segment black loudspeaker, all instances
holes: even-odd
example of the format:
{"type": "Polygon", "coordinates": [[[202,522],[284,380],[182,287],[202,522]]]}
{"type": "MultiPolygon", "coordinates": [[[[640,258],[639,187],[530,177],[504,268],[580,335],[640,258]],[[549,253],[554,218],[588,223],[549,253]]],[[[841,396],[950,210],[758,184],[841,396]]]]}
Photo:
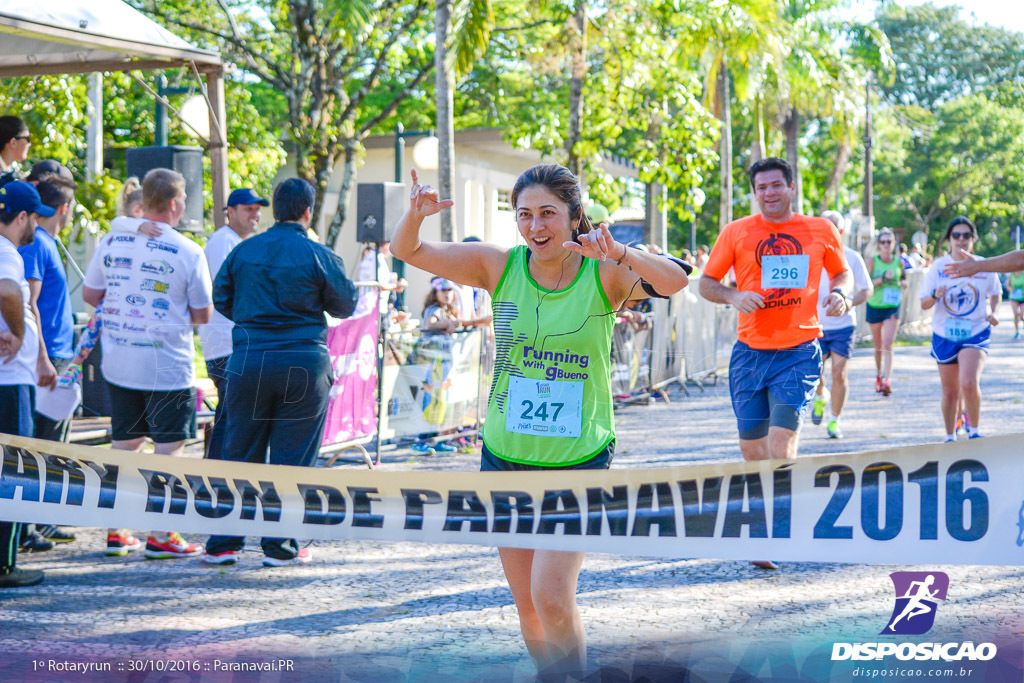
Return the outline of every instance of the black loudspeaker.
{"type": "Polygon", "coordinates": [[[82,402],[84,415],[88,417],[97,416],[110,416],[112,411],[111,401],[108,389],[102,375],[100,366],[103,352],[101,336],[83,363],[82,382],[82,402]]]}
{"type": "Polygon", "coordinates": [[[178,228],[196,231],[203,231],[203,195],[204,181],[202,159],[203,149],[198,147],[174,145],[175,146],[151,146],[126,149],[126,170],[128,175],[138,177],[141,181],[149,170],[156,168],[165,168],[177,171],[184,176],[186,183],[186,210],[178,228]]]}
{"type": "Polygon", "coordinates": [[[390,242],[396,225],[406,209],[406,197],[405,186],[401,183],[386,182],[382,183],[359,183],[357,193],[357,241],[367,243],[379,243],[390,242]]]}

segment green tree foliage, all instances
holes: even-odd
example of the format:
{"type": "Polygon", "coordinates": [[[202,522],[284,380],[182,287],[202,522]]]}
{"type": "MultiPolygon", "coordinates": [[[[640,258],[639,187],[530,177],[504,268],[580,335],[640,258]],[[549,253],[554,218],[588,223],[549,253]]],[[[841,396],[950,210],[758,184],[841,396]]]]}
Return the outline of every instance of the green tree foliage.
{"type": "Polygon", "coordinates": [[[279,93],[286,107],[286,118],[280,122],[290,143],[297,174],[312,183],[318,193],[314,226],[323,217],[329,221],[325,242],[332,247],[337,242],[345,218],[362,140],[396,111],[402,101],[421,90],[433,66],[433,21],[427,0],[224,0],[215,6],[183,0],[136,0],[140,9],[195,43],[214,47],[251,77],[279,93]],[[339,198],[328,207],[324,202],[329,179],[340,163],[343,170],[339,198]]]}
{"type": "Polygon", "coordinates": [[[932,3],[903,7],[893,2],[889,2],[879,10],[876,20],[890,42],[895,63],[892,68],[882,65],[878,73],[878,81],[887,100],[893,103],[918,106],[928,110],[965,95],[975,94],[988,87],[1010,82],[1024,85],[1024,34],[989,25],[973,26],[962,20],[957,6],[938,7],[932,3]]]}
{"type": "MultiPolygon", "coordinates": [[[[86,108],[87,77],[83,75],[60,75],[4,79],[0,88],[0,111],[17,115],[25,120],[33,136],[29,160],[54,159],[69,166],[78,181],[76,221],[78,227],[103,232],[119,211],[119,198],[124,176],[124,149],[154,144],[154,101],[128,73],[106,73],[103,79],[103,126],[106,169],[104,175],[85,182],[86,130],[89,114],[86,108]]],[[[230,79],[226,85],[226,103],[232,114],[228,132],[229,181],[232,186],[250,186],[265,192],[285,158],[279,130],[270,124],[253,102],[253,94],[247,83],[230,79]]],[[[172,116],[169,128],[170,144],[193,145],[198,143],[192,131],[172,116]]],[[[164,72],[172,86],[195,84],[191,72],[171,70],[164,72]]],[[[142,80],[155,88],[157,73],[137,73],[142,80]]],[[[213,198],[206,192],[205,205],[209,210],[213,198]]]]}
{"type": "Polygon", "coordinates": [[[981,93],[959,98],[938,107],[934,113],[913,105],[888,108],[878,119],[878,137],[886,142],[878,147],[878,162],[875,168],[876,194],[886,200],[875,203],[879,224],[927,231],[933,244],[940,238],[949,220],[960,214],[972,217],[983,230],[993,223],[1009,225],[1019,221],[1021,198],[1024,194],[1024,177],[1019,168],[1019,160],[1024,157],[1024,110],[1002,107],[981,93]]]}

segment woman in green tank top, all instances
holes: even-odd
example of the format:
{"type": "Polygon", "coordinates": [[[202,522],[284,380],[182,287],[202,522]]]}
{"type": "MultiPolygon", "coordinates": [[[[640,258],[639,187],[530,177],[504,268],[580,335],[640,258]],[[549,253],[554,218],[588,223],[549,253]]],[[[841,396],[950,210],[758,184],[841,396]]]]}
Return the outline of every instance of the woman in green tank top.
{"type": "Polygon", "coordinates": [[[1014,315],[1015,339],[1020,339],[1020,328],[1022,320],[1024,320],[1024,271],[1010,272],[1008,280],[1008,287],[1010,291],[1011,308],[1014,315]]]}
{"type": "Polygon", "coordinates": [[[882,228],[876,238],[878,253],[873,257],[871,275],[874,293],[866,302],[866,319],[871,330],[876,366],[876,392],[888,396],[891,392],[891,378],[894,358],[893,345],[899,326],[900,306],[902,302],[902,292],[906,285],[906,279],[902,262],[896,254],[896,242],[894,232],[888,228],[882,228]]]}
{"type": "MultiPolygon", "coordinates": [[[[593,227],[583,211],[577,178],[559,165],[540,165],[527,170],[518,178],[511,196],[522,245],[509,249],[485,243],[449,243],[421,241],[418,232],[424,219],[454,205],[451,200],[442,200],[435,188],[420,184],[413,170],[410,207],[397,226],[390,245],[395,256],[414,266],[462,284],[486,289],[492,296],[496,345],[495,372],[483,435],[482,470],[604,469],[609,466],[615,445],[609,364],[614,313],[628,299],[676,293],[688,284],[681,262],[628,248],[613,239],[605,224],[593,227]]],[[[499,548],[502,564],[519,613],[523,638],[538,670],[579,674],[586,663],[585,631],[574,599],[583,552],[499,548]]]]}

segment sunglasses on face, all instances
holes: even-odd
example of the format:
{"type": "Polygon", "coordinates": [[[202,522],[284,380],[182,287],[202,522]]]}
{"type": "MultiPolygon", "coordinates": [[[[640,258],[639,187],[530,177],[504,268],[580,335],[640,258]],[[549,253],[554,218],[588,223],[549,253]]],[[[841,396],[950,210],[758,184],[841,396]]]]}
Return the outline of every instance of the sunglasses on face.
{"type": "Polygon", "coordinates": [[[973,233],[969,232],[950,232],[950,239],[973,239],[974,237],[973,233]]]}
{"type": "Polygon", "coordinates": [[[26,134],[15,136],[14,140],[24,140],[29,141],[31,137],[31,135],[27,133],[26,134]]]}
{"type": "Polygon", "coordinates": [[[879,243],[881,245],[889,245],[893,243],[891,240],[879,240],[878,244],[879,243]]]}

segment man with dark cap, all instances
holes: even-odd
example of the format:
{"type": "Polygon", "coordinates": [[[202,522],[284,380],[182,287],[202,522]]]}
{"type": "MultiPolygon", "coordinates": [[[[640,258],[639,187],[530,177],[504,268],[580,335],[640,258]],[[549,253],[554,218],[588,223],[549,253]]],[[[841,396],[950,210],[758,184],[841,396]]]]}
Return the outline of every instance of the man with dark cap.
{"type": "MultiPolygon", "coordinates": [[[[350,317],[356,306],[356,288],[346,275],[344,263],[332,250],[307,238],[315,196],[312,185],[296,177],[279,183],[273,195],[274,226],[238,245],[226,258],[214,282],[214,304],[217,310],[233,322],[233,349],[226,369],[231,382],[225,404],[226,426],[222,460],[302,466],[314,466],[325,424],[332,370],[326,342],[327,326],[324,313],[339,318],[350,317]]],[[[308,548],[300,548],[296,539],[262,538],[263,566],[280,566],[310,562],[308,548]]],[[[214,536],[208,540],[203,562],[221,565],[237,563],[236,553],[244,547],[244,537],[214,536]]]]}
{"type": "MultiPolygon", "coordinates": [[[[229,194],[226,210],[227,222],[210,237],[204,249],[212,281],[216,276],[228,254],[239,244],[254,233],[261,219],[261,208],[268,206],[269,202],[248,188],[239,188],[229,194]]],[[[215,310],[209,323],[198,328],[209,379],[213,381],[217,391],[218,402],[207,457],[220,460],[224,434],[223,408],[228,384],[225,370],[232,351],[232,333],[233,323],[215,310]]]]}
{"type": "MultiPolygon", "coordinates": [[[[29,286],[24,274],[24,263],[16,248],[33,242],[37,216],[50,217],[55,211],[42,203],[35,187],[23,181],[13,181],[0,188],[0,432],[30,437],[34,434],[33,414],[34,396],[39,349],[37,325],[31,311],[29,286]]],[[[0,588],[30,586],[43,582],[43,572],[36,570],[23,570],[15,568],[20,531],[20,524],[0,521],[0,588]]]]}

